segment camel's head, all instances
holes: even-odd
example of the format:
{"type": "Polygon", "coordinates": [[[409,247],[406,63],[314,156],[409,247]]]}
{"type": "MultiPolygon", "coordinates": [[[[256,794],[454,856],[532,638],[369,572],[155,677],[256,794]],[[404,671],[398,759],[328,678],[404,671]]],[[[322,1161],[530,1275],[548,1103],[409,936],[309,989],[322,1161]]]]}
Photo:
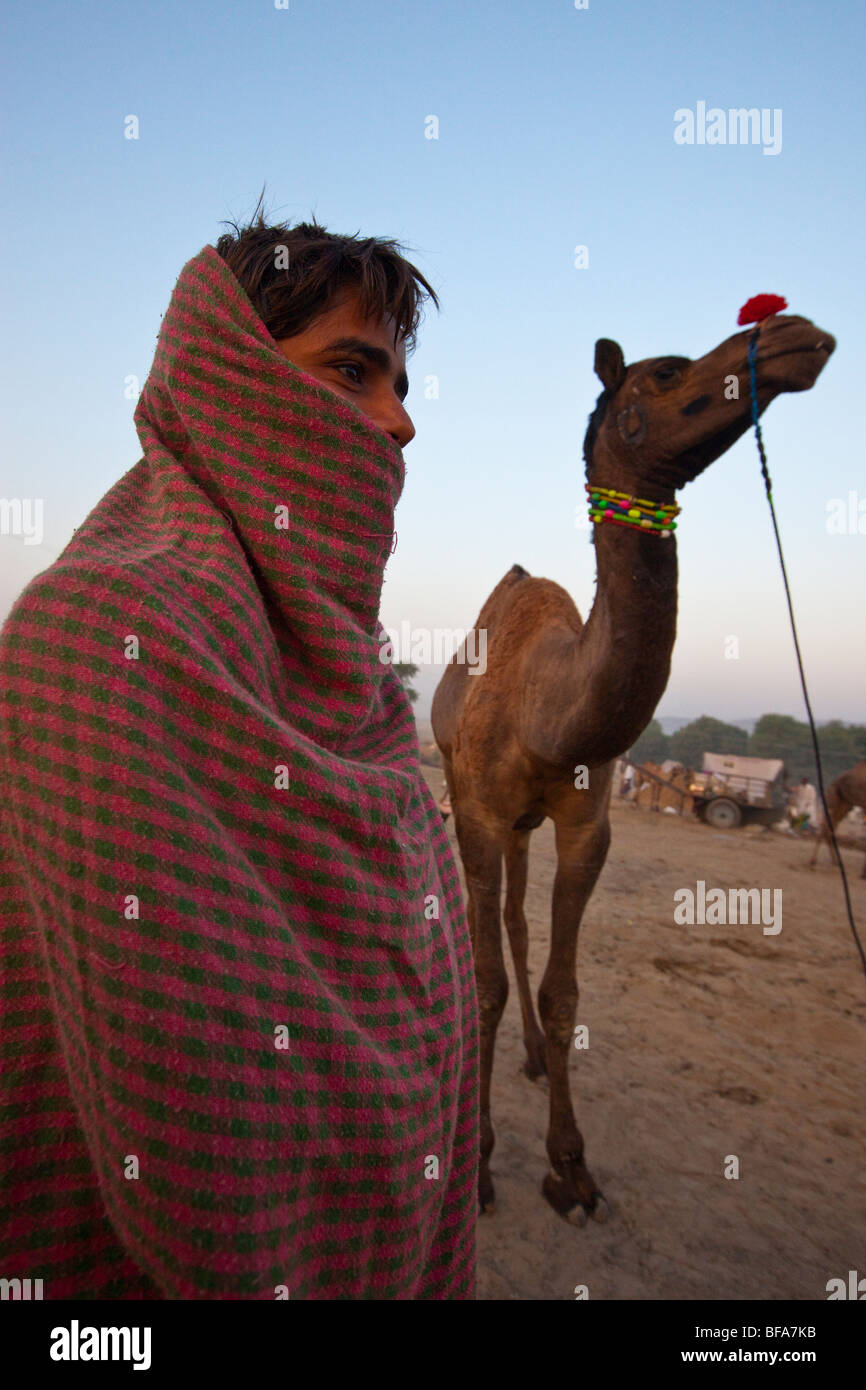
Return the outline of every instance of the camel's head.
{"type": "MultiPolygon", "coordinates": [[[[732,446],[751,424],[752,416],[747,348],[754,328],[735,334],[699,360],[673,356],[642,360],[627,367],[619,344],[604,338],[596,343],[595,370],[605,388],[591,417],[584,443],[588,480],[598,485],[645,495],[657,501],[672,500],[674,490],[691,481],[732,446]]],[[[757,341],[756,378],[759,413],[780,393],[810,389],[835,348],[835,339],[803,317],[776,314],[762,322],[757,341]]]]}

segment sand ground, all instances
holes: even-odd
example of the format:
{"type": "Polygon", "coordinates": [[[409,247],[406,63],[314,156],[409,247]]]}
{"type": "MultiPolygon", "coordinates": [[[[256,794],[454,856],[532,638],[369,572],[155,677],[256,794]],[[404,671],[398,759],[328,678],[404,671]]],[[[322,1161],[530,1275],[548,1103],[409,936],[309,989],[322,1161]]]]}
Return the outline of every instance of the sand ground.
{"type": "MultiPolygon", "coordinates": [[[[498,1035],[492,1098],[496,1211],[479,1219],[479,1299],[571,1299],[576,1285],[587,1285],[590,1299],[825,1299],[828,1279],[866,1270],[866,1209],[864,1069],[866,1058],[866,980],[847,924],[839,875],[827,864],[808,870],[812,842],[750,827],[720,834],[703,824],[618,803],[612,810],[613,839],[607,863],[584,916],[578,948],[579,1022],[589,1028],[589,1047],[572,1053],[572,1089],[589,1165],[611,1208],[609,1222],[575,1229],[553,1213],[542,1197],[548,1095],[545,1082],[530,1082],[521,1071],[524,1055],[517,991],[506,942],[510,993],[498,1035]],[[710,887],[766,887],[782,889],[782,931],[765,936],[761,924],[684,926],[674,923],[674,889],[694,886],[700,878],[710,887]],[[728,1154],[739,1158],[739,1178],[723,1176],[728,1154]]],[[[556,861],[550,821],[533,834],[526,911],[530,932],[530,979],[535,994],[546,960],[550,897],[556,861]]],[[[843,851],[858,928],[866,942],[866,881],[860,880],[862,852],[843,851]]],[[[424,769],[438,797],[443,774],[424,769]]]]}

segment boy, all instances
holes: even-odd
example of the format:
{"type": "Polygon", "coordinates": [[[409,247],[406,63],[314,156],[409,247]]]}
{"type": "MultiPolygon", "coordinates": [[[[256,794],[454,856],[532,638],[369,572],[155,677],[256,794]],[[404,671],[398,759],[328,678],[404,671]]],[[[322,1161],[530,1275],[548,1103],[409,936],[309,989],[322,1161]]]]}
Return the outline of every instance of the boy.
{"type": "Polygon", "coordinates": [[[315,224],[269,227],[259,218],[196,255],[179,276],[135,417],[144,456],[102,499],[56,562],[25,589],[0,633],[0,874],[6,1002],[2,1029],[7,1119],[0,1276],[43,1278],[45,1298],[473,1298],[477,1109],[477,1019],[471,952],[454,859],[419,764],[411,705],[382,653],[378,608],[412,424],[405,410],[406,359],[430,285],[390,241],[334,236],[315,224]]]}

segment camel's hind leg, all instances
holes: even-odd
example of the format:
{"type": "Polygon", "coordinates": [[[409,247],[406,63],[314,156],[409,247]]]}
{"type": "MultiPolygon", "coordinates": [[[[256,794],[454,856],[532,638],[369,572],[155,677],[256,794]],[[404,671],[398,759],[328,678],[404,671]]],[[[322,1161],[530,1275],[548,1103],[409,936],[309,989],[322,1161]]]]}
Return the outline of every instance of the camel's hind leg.
{"type": "MultiPolygon", "coordinates": [[[[823,844],[827,845],[831,864],[839,862],[834,850],[826,818],[822,818],[822,822],[809,864],[813,869],[816,865],[820,850],[823,844]]],[[[845,804],[841,804],[831,790],[826,802],[830,813],[830,822],[834,832],[851,808],[845,804]]]]}
{"type": "Polygon", "coordinates": [[[490,1113],[490,1091],[496,1034],[508,995],[508,982],[502,950],[500,908],[500,895],[502,872],[502,843],[496,831],[485,825],[478,811],[461,803],[459,798],[454,804],[456,831],[467,884],[468,918],[473,948],[479,1008],[480,1076],[480,1160],[478,1186],[480,1207],[483,1212],[492,1211],[494,1204],[494,1189],[489,1169],[489,1162],[495,1140],[490,1113]]]}
{"type": "Polygon", "coordinates": [[[529,1078],[534,1080],[547,1073],[545,1036],[537,1020],[530,991],[528,975],[528,929],[523,907],[527,885],[528,853],[531,831],[513,831],[509,835],[505,853],[506,877],[507,888],[504,914],[517,981],[523,1025],[523,1036],[527,1054],[524,1070],[529,1078]]]}

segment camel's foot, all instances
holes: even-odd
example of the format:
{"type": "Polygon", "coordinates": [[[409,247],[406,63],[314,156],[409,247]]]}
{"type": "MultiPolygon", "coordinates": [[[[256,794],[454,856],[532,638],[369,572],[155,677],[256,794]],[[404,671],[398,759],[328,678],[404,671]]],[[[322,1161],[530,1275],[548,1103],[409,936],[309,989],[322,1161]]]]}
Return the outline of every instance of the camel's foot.
{"type": "Polygon", "coordinates": [[[494,1212],[495,1195],[489,1167],[490,1157],[494,1147],[495,1139],[489,1111],[482,1111],[480,1117],[480,1133],[478,1186],[479,1210],[481,1214],[494,1212]]]}
{"type": "Polygon", "coordinates": [[[571,1224],[581,1227],[585,1225],[589,1215],[602,1224],[610,1215],[607,1202],[580,1158],[573,1157],[556,1161],[543,1181],[542,1188],[544,1196],[557,1213],[571,1224]]]}
{"type": "Polygon", "coordinates": [[[491,1215],[495,1210],[495,1192],[491,1177],[485,1167],[479,1173],[478,1193],[479,1197],[479,1215],[491,1215]]]}
{"type": "Polygon", "coordinates": [[[524,1074],[531,1080],[535,1081],[547,1077],[546,1049],[543,1038],[539,1045],[526,1044],[526,1060],[523,1067],[524,1074]]]}

